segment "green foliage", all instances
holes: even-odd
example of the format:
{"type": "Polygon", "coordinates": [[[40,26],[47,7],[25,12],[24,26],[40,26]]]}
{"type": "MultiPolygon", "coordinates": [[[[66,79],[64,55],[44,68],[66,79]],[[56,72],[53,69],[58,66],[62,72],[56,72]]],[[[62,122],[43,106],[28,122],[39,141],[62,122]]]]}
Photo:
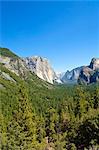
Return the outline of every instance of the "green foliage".
{"type": "Polygon", "coordinates": [[[0,46],[0,55],[2,56],[14,58],[20,58],[18,56],[8,49],[6,48],[1,48],[0,46]]]}
{"type": "Polygon", "coordinates": [[[96,87],[96,89],[94,93],[94,107],[95,109],[99,108],[99,87],[96,87]]]}
{"type": "Polygon", "coordinates": [[[36,129],[35,114],[33,115],[31,106],[30,105],[28,99],[27,91],[26,91],[24,86],[21,85],[20,89],[19,87],[19,96],[18,109],[13,111],[12,118],[8,125],[7,130],[7,134],[8,138],[7,143],[7,148],[10,149],[20,149],[20,148],[24,150],[31,149],[31,150],[36,148],[37,143],[36,138],[36,129]]]}
{"type": "Polygon", "coordinates": [[[84,148],[85,147],[89,147],[89,145],[92,145],[92,141],[98,143],[99,145],[99,113],[97,113],[95,117],[93,114],[93,117],[86,119],[81,123],[83,124],[80,124],[77,130],[77,134],[76,138],[75,142],[76,140],[76,144],[78,148],[80,147],[84,148]]]}
{"type": "Polygon", "coordinates": [[[0,70],[10,75],[15,81],[15,82],[3,79],[4,78],[0,77],[0,93],[0,133],[1,149],[14,149],[41,150],[45,150],[51,148],[54,150],[66,150],[87,149],[91,147],[98,147],[99,143],[99,84],[94,84],[86,86],[69,85],[63,86],[55,86],[48,83],[39,79],[37,76],[30,73],[26,79],[24,80],[14,74],[7,69],[2,65],[0,70]]]}
{"type": "Polygon", "coordinates": [[[0,149],[6,150],[6,145],[7,139],[7,135],[5,122],[3,114],[0,112],[0,149]]]}
{"type": "Polygon", "coordinates": [[[80,117],[78,118],[82,117],[83,114],[86,113],[86,106],[87,108],[86,104],[87,106],[86,95],[84,92],[83,88],[81,87],[77,87],[75,93],[74,99],[76,102],[75,113],[76,117],[80,117]]]}

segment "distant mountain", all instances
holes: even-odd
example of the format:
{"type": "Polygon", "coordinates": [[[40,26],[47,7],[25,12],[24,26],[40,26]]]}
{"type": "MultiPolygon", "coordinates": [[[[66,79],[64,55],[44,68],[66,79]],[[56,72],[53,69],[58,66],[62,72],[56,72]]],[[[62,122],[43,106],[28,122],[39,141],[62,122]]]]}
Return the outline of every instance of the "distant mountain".
{"type": "Polygon", "coordinates": [[[95,82],[99,82],[99,58],[93,58],[91,61],[89,66],[87,66],[83,67],[80,73],[79,77],[78,82],[82,84],[82,83],[87,84],[94,83],[95,82]]]}
{"type": "Polygon", "coordinates": [[[56,74],[50,65],[47,59],[45,58],[43,58],[39,56],[34,56],[32,57],[28,57],[24,59],[25,63],[26,63],[26,67],[33,73],[33,72],[40,78],[48,82],[53,84],[54,79],[56,78],[56,74]]]}
{"type": "Polygon", "coordinates": [[[70,84],[76,83],[79,77],[79,75],[82,69],[82,67],[77,67],[79,68],[76,68],[70,71],[68,71],[62,76],[61,76],[60,80],[61,78],[62,83],[63,83],[67,84],[65,83],[70,84]]]}
{"type": "Polygon", "coordinates": [[[50,65],[47,59],[45,58],[44,58],[37,56],[22,58],[19,57],[12,52],[8,49],[4,48],[0,48],[0,55],[1,53],[0,61],[6,68],[13,72],[17,75],[22,77],[27,78],[27,77],[31,71],[31,73],[34,73],[40,78],[48,82],[53,84],[54,79],[55,81],[56,75],[54,71],[50,65]]]}
{"type": "Polygon", "coordinates": [[[93,58],[90,63],[89,68],[91,68],[93,70],[98,70],[99,68],[99,58],[93,58]]]}
{"type": "MultiPolygon", "coordinates": [[[[21,58],[12,52],[8,49],[4,48],[0,48],[0,52],[1,56],[0,59],[0,63],[2,63],[6,68],[14,73],[19,76],[26,79],[31,73],[33,74],[35,73],[39,78],[48,82],[52,84],[54,83],[63,84],[78,84],[76,83],[83,84],[89,84],[95,82],[99,82],[99,58],[93,58],[91,61],[89,66],[84,66],[78,67],[70,71],[67,71],[63,73],[56,74],[52,67],[51,68],[50,64],[46,58],[43,58],[39,56],[35,56],[23,58],[21,58]]],[[[4,76],[4,75],[5,74],[1,75],[4,76]]]]}
{"type": "Polygon", "coordinates": [[[62,84],[73,84],[77,83],[84,84],[89,84],[94,82],[98,82],[99,80],[99,58],[92,58],[92,59],[89,66],[82,66],[74,69],[70,71],[65,71],[67,72],[62,75],[58,76],[57,82],[59,80],[60,80],[62,84]]]}

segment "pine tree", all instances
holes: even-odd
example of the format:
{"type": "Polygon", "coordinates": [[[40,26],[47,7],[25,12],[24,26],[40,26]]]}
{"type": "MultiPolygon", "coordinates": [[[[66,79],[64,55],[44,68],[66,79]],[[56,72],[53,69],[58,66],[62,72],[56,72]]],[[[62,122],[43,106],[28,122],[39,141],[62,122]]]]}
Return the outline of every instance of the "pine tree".
{"type": "Polygon", "coordinates": [[[43,139],[45,134],[44,129],[45,129],[44,126],[44,122],[43,118],[38,117],[37,120],[37,138],[39,142],[42,142],[43,139]]]}
{"type": "Polygon", "coordinates": [[[4,117],[2,113],[0,111],[0,149],[2,150],[6,150],[6,146],[7,138],[6,127],[4,117]]]}
{"type": "Polygon", "coordinates": [[[76,103],[75,112],[75,116],[79,118],[81,118],[84,114],[86,111],[87,104],[86,100],[86,96],[82,87],[77,87],[75,93],[74,100],[76,103]]]}
{"type": "Polygon", "coordinates": [[[96,87],[96,89],[94,93],[94,107],[95,109],[99,108],[99,87],[96,87]]]}
{"type": "Polygon", "coordinates": [[[35,150],[37,145],[36,136],[36,127],[35,116],[36,118],[35,114],[32,113],[31,105],[29,103],[27,91],[23,84],[19,87],[19,96],[18,109],[13,111],[12,115],[12,119],[9,123],[7,129],[8,140],[7,144],[7,148],[12,150],[14,149],[21,150],[19,149],[24,150],[22,149],[27,150],[35,150]]]}
{"type": "Polygon", "coordinates": [[[38,149],[40,150],[44,150],[46,146],[46,142],[45,135],[46,137],[45,128],[45,121],[42,115],[38,117],[37,117],[36,121],[37,119],[37,139],[39,143],[38,145],[38,149]]]}
{"type": "Polygon", "coordinates": [[[54,108],[49,108],[46,115],[46,136],[48,136],[48,140],[50,142],[48,143],[53,142],[57,139],[57,137],[55,129],[58,119],[58,116],[54,108]]]}

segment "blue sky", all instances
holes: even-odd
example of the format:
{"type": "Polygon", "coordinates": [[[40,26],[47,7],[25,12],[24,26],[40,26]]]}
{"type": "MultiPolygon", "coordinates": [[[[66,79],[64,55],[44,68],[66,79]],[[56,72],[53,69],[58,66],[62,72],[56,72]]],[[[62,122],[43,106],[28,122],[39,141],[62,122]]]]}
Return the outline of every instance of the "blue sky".
{"type": "Polygon", "coordinates": [[[0,22],[1,28],[1,33],[0,46],[9,48],[10,49],[17,54],[24,57],[27,56],[37,55],[45,57],[49,59],[53,67],[57,71],[63,71],[70,70],[76,67],[89,64],[91,57],[99,57],[99,1],[42,1],[2,1],[1,4],[1,24],[0,22]]]}

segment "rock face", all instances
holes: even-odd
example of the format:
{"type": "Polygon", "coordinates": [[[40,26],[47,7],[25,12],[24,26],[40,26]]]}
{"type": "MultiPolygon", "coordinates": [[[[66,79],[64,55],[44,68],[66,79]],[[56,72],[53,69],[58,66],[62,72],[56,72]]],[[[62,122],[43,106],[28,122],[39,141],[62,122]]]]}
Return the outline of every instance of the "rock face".
{"type": "Polygon", "coordinates": [[[83,68],[80,73],[79,78],[79,80],[77,80],[81,83],[89,84],[92,83],[99,82],[99,58],[93,58],[91,61],[90,65],[83,68]]]}
{"type": "Polygon", "coordinates": [[[28,71],[28,69],[26,68],[24,60],[20,58],[15,58],[2,56],[0,58],[0,63],[1,63],[8,69],[14,73],[19,76],[20,74],[22,76],[27,75],[28,71]]]}
{"type": "Polygon", "coordinates": [[[89,84],[95,82],[99,82],[99,58],[92,58],[92,59],[89,66],[82,66],[74,69],[70,71],[68,71],[61,76],[61,74],[58,79],[59,80],[60,78],[60,81],[64,84],[73,84],[78,83],[78,82],[82,84],[82,83],[87,84],[89,84]]]}
{"type": "Polygon", "coordinates": [[[76,68],[70,71],[67,71],[64,75],[63,77],[62,75],[61,81],[64,83],[76,83],[79,77],[79,75],[82,69],[82,67],[77,67],[79,68],[76,68]]]}
{"type": "Polygon", "coordinates": [[[10,76],[10,75],[4,72],[1,72],[1,69],[0,72],[0,76],[5,79],[8,80],[12,81],[13,82],[17,82],[11,77],[10,76]]]}
{"type": "Polygon", "coordinates": [[[91,64],[90,62],[89,68],[93,69],[91,70],[95,70],[99,69],[99,58],[94,58],[91,60],[91,64]]]}
{"type": "MultiPolygon", "coordinates": [[[[80,83],[89,84],[95,82],[99,82],[99,58],[93,58],[91,61],[89,66],[83,66],[73,69],[73,70],[62,73],[56,75],[56,74],[50,65],[47,59],[37,56],[22,58],[19,57],[9,50],[4,48],[0,48],[0,55],[1,53],[0,59],[0,63],[1,63],[8,69],[17,75],[22,77],[26,79],[30,72],[33,73],[34,73],[40,78],[52,84],[54,83],[65,84],[74,84],[79,82],[80,83]]],[[[8,75],[3,74],[0,74],[7,79],[9,79],[11,80],[8,75]]]]}
{"type": "Polygon", "coordinates": [[[25,78],[30,73],[28,72],[34,73],[40,78],[52,84],[53,84],[54,81],[56,77],[56,75],[54,71],[51,67],[47,59],[45,58],[40,57],[38,56],[23,58],[16,58],[4,56],[0,56],[0,63],[1,63],[8,69],[17,75],[25,78]]]}
{"type": "Polygon", "coordinates": [[[46,58],[38,57],[40,56],[36,56],[32,57],[28,57],[24,59],[25,63],[26,63],[26,67],[32,72],[33,72],[40,78],[50,83],[54,83],[53,82],[56,77],[56,75],[54,71],[51,67],[47,59],[46,58]]]}
{"type": "Polygon", "coordinates": [[[93,75],[93,70],[90,68],[86,66],[87,67],[83,67],[81,71],[79,77],[79,81],[78,79],[79,83],[83,83],[86,84],[90,83],[90,78],[92,73],[93,75]]]}

